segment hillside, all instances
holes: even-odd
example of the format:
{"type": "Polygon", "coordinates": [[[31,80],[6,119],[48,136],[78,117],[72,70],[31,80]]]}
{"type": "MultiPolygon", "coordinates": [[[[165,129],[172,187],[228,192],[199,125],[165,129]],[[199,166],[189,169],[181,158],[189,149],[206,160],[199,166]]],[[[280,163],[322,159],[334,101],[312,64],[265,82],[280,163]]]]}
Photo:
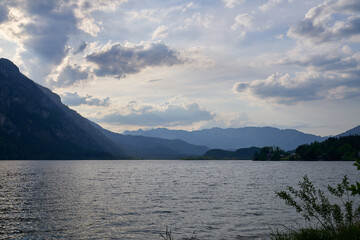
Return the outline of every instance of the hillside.
{"type": "Polygon", "coordinates": [[[330,161],[343,160],[349,160],[353,161],[360,157],[360,135],[353,135],[349,136],[337,137],[332,137],[323,142],[316,142],[309,144],[305,144],[298,147],[295,151],[299,159],[304,160],[326,160],[330,161]]]}
{"type": "Polygon", "coordinates": [[[360,125],[358,126],[353,128],[345,132],[338,135],[336,136],[339,137],[345,136],[356,135],[360,135],[360,125]]]}
{"type": "Polygon", "coordinates": [[[256,153],[260,151],[260,148],[255,147],[251,147],[249,148],[244,148],[238,149],[235,151],[229,151],[218,149],[213,149],[206,152],[202,157],[206,159],[226,160],[252,160],[255,154],[256,153]]]}
{"type": "Polygon", "coordinates": [[[47,89],[38,85],[20,73],[18,68],[10,61],[6,59],[0,59],[0,159],[88,159],[99,158],[104,159],[118,157],[126,157],[122,150],[114,144],[100,131],[91,125],[89,121],[78,114],[61,103],[59,96],[47,89]]]}

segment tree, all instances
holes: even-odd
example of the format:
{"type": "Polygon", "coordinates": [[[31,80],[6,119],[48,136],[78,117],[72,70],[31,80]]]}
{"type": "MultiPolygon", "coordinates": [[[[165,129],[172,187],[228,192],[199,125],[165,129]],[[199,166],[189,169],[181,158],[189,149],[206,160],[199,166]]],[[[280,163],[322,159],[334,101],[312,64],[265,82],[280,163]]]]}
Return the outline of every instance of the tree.
{"type": "Polygon", "coordinates": [[[345,175],[341,183],[334,187],[328,186],[328,191],[334,196],[340,199],[343,204],[343,206],[336,204],[331,204],[323,191],[315,188],[313,184],[305,174],[302,182],[298,182],[301,189],[297,190],[290,186],[286,187],[288,191],[275,192],[277,196],[284,200],[286,204],[295,208],[297,212],[301,213],[305,220],[309,221],[316,220],[325,230],[336,231],[336,229],[343,227],[347,227],[354,223],[354,221],[360,217],[360,205],[354,211],[353,202],[349,197],[350,187],[347,176],[345,175]]]}
{"type": "MultiPolygon", "coordinates": [[[[356,183],[351,185],[348,190],[352,192],[352,195],[360,195],[360,183],[356,181],[356,183]]],[[[355,161],[354,166],[356,166],[358,171],[359,169],[360,171],[360,160],[356,160],[356,163],[355,161]]]]}

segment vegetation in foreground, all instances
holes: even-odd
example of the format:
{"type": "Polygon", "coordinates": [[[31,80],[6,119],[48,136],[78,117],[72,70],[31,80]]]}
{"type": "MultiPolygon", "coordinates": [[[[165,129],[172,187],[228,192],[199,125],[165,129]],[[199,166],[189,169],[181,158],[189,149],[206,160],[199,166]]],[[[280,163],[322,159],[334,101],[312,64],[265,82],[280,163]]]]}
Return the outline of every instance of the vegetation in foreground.
{"type": "MultiPolygon", "coordinates": [[[[311,227],[304,229],[288,229],[286,232],[282,233],[278,230],[272,234],[272,239],[280,240],[285,239],[339,239],[337,240],[347,239],[351,240],[360,239],[360,206],[355,207],[354,202],[350,196],[360,195],[360,183],[350,184],[346,175],[344,177],[341,183],[334,187],[328,185],[328,190],[331,195],[339,199],[341,204],[331,203],[322,190],[315,188],[313,184],[305,174],[302,182],[299,182],[299,189],[297,190],[290,186],[287,187],[287,191],[276,192],[276,195],[283,200],[288,205],[295,208],[297,212],[301,213],[305,220],[316,223],[317,228],[311,227]]],[[[360,170],[360,160],[356,160],[355,166],[360,170]]]]}
{"type": "Polygon", "coordinates": [[[335,240],[356,240],[360,239],[360,224],[356,223],[350,226],[340,228],[335,232],[331,232],[327,230],[323,229],[312,228],[302,229],[290,229],[284,233],[279,232],[273,233],[271,239],[278,240],[335,240]]]}

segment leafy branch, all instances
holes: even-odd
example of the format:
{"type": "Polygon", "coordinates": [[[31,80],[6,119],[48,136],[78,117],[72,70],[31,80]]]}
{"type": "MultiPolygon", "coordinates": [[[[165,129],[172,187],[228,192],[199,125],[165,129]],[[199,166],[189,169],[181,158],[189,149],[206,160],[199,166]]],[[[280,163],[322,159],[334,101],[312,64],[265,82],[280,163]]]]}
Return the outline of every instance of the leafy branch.
{"type": "Polygon", "coordinates": [[[360,206],[354,210],[353,203],[349,196],[350,194],[350,185],[347,176],[344,176],[342,182],[335,187],[328,186],[328,191],[334,196],[340,199],[343,205],[343,208],[337,204],[331,204],[329,200],[325,195],[323,191],[315,188],[313,184],[309,179],[306,174],[297,186],[301,187],[297,190],[290,186],[287,187],[287,191],[276,192],[276,196],[284,200],[286,204],[295,208],[297,212],[302,213],[302,216],[308,221],[316,220],[323,228],[334,232],[337,228],[349,226],[355,222],[360,217],[360,206]]]}

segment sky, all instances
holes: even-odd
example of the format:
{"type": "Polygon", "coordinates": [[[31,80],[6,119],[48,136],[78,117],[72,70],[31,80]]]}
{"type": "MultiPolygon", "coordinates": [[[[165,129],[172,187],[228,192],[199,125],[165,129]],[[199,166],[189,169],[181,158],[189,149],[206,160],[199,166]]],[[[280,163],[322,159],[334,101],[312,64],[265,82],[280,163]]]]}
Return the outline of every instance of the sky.
{"type": "Polygon", "coordinates": [[[0,56],[12,60],[26,76],[60,95],[64,104],[107,129],[120,133],[126,130],[149,129],[163,127],[171,129],[197,130],[215,127],[232,128],[251,126],[270,126],[285,129],[290,128],[309,133],[325,136],[341,133],[360,124],[360,0],[204,0],[194,1],[172,0],[0,0],[0,56]]]}

